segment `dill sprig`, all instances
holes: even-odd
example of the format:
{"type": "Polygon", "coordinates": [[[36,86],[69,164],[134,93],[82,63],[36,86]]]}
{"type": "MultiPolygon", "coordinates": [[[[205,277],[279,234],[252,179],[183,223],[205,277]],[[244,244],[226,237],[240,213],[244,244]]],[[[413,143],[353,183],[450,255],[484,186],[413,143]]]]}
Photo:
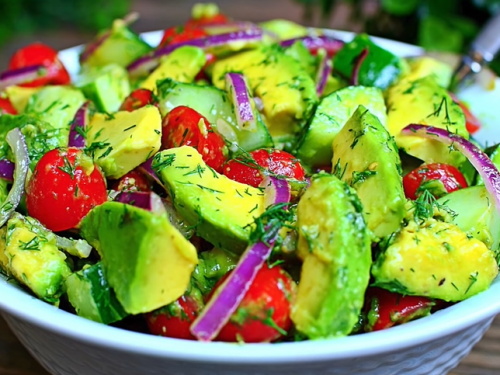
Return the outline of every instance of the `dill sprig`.
{"type": "Polygon", "coordinates": [[[292,224],[294,216],[292,212],[287,209],[289,204],[290,203],[280,203],[269,206],[259,217],[255,219],[255,227],[252,231],[249,238],[251,243],[262,242],[268,246],[271,246],[282,227],[294,228],[292,224]]]}

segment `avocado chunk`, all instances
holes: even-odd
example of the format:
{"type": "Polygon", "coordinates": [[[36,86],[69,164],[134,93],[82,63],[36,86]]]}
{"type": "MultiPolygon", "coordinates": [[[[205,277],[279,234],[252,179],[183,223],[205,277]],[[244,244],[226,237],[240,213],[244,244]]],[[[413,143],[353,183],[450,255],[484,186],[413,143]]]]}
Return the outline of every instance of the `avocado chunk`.
{"type": "Polygon", "coordinates": [[[337,53],[334,58],[333,63],[334,70],[347,79],[351,79],[354,69],[361,54],[366,49],[368,53],[362,62],[359,69],[358,80],[359,84],[363,86],[374,86],[384,90],[397,80],[401,74],[405,69],[405,64],[403,60],[390,52],[377,45],[365,34],[357,34],[351,42],[345,44],[337,53]]]}
{"type": "Polygon", "coordinates": [[[274,19],[272,20],[266,21],[259,24],[263,29],[276,35],[282,40],[290,39],[295,38],[306,36],[308,32],[307,28],[302,25],[296,23],[289,20],[283,19],[274,19]]]}
{"type": "Polygon", "coordinates": [[[468,235],[473,237],[483,242],[490,249],[498,255],[500,246],[500,233],[498,229],[500,226],[500,217],[493,201],[491,200],[490,195],[484,186],[473,186],[462,189],[460,189],[448,194],[437,200],[438,204],[445,206],[449,209],[454,212],[453,221],[458,227],[468,235]]]}
{"type": "Polygon", "coordinates": [[[254,95],[260,98],[263,103],[264,120],[275,142],[294,142],[294,138],[303,127],[313,111],[318,100],[314,81],[305,69],[292,57],[286,55],[281,47],[273,45],[260,47],[260,48],[244,52],[216,61],[213,66],[212,79],[215,86],[221,89],[225,86],[225,74],[229,72],[236,72],[244,74],[254,95]]]}
{"type": "Polygon", "coordinates": [[[370,277],[371,256],[370,235],[363,218],[361,204],[354,190],[331,174],[320,174],[313,177],[310,185],[299,202],[297,211],[298,245],[298,254],[303,260],[297,297],[292,307],[291,318],[298,330],[312,339],[344,336],[350,334],[357,322],[364,302],[364,296],[370,277]]]}
{"type": "Polygon", "coordinates": [[[266,126],[257,111],[255,111],[256,119],[256,128],[247,130],[239,128],[236,119],[233,107],[230,102],[226,92],[211,86],[201,86],[194,84],[182,83],[170,79],[166,79],[158,83],[158,95],[160,112],[164,118],[174,107],[185,105],[195,110],[205,117],[217,130],[221,134],[230,142],[234,142],[242,149],[249,152],[261,148],[274,147],[273,141],[266,126]]]}
{"type": "Polygon", "coordinates": [[[330,165],[333,156],[332,149],[332,143],[335,137],[359,105],[366,107],[373,115],[377,116],[381,124],[385,127],[387,123],[386,107],[382,91],[376,87],[350,86],[339,90],[323,98],[317,108],[312,118],[311,122],[305,130],[297,150],[297,155],[302,162],[312,167],[322,167],[330,165]]]}
{"type": "Polygon", "coordinates": [[[201,48],[190,46],[184,46],[176,49],[162,60],[159,66],[141,83],[140,87],[156,92],[157,90],[157,82],[167,78],[170,78],[176,81],[183,82],[192,82],[196,76],[202,69],[206,62],[206,57],[204,52],[201,48]]]}
{"type": "Polygon", "coordinates": [[[263,190],[231,180],[223,175],[219,174],[207,166],[196,149],[188,146],[183,146],[162,151],[155,155],[152,165],[155,172],[166,187],[176,209],[189,225],[194,226],[197,234],[217,247],[224,249],[234,254],[241,254],[247,246],[253,221],[265,211],[263,190]]]}
{"type": "Polygon", "coordinates": [[[81,72],[76,83],[76,87],[80,88],[84,95],[94,103],[99,111],[109,113],[118,111],[123,101],[130,93],[130,86],[127,71],[122,67],[115,64],[102,67],[88,67],[81,72]]]}
{"type": "Polygon", "coordinates": [[[64,293],[64,280],[72,272],[66,262],[66,255],[58,249],[55,235],[46,229],[35,219],[14,213],[5,225],[7,229],[2,232],[0,244],[4,245],[0,252],[4,252],[2,264],[7,258],[7,272],[18,281],[29,288],[39,298],[54,305],[58,305],[60,296],[64,293]]]}
{"type": "Polygon", "coordinates": [[[105,276],[104,267],[100,261],[96,265],[86,266],[81,270],[75,272],[68,276],[65,282],[69,303],[75,308],[77,315],[100,323],[109,324],[123,319],[128,315],[118,301],[105,276]]]}
{"type": "Polygon", "coordinates": [[[4,91],[7,97],[10,101],[18,113],[23,113],[28,103],[30,98],[36,93],[42,89],[42,87],[27,87],[17,86],[13,85],[15,86],[10,86],[6,87],[4,91]]]}
{"type": "Polygon", "coordinates": [[[450,164],[459,167],[465,159],[462,153],[450,150],[450,148],[439,141],[415,136],[404,136],[400,134],[401,130],[409,124],[422,124],[444,129],[468,139],[469,135],[465,126],[465,118],[462,110],[451,98],[446,89],[442,88],[433,77],[429,75],[413,81],[405,79],[398,82],[387,90],[388,124],[388,131],[395,137],[397,145],[408,154],[429,163],[438,162],[450,164]]]}
{"type": "Polygon", "coordinates": [[[56,128],[47,122],[43,121],[32,115],[23,114],[17,115],[4,114],[0,116],[0,159],[7,159],[14,162],[14,157],[11,149],[6,141],[6,136],[9,131],[15,128],[19,128],[25,137],[28,149],[30,160],[30,168],[33,169],[38,161],[46,152],[59,147],[66,147],[68,143],[68,138],[63,135],[68,130],[56,128]]]}
{"type": "Polygon", "coordinates": [[[67,86],[46,86],[32,96],[31,97],[25,109],[25,114],[30,114],[37,117],[41,120],[50,124],[55,128],[60,130],[60,142],[67,145],[69,135],[70,123],[72,122],[77,111],[86,100],[84,96],[80,90],[67,86]]]}
{"type": "Polygon", "coordinates": [[[398,151],[393,139],[377,118],[364,107],[360,105],[337,135],[333,142],[332,172],[355,189],[363,205],[365,218],[368,227],[376,237],[381,238],[390,234],[398,229],[406,212],[405,207],[406,200],[402,184],[401,167],[401,162],[398,151]]]}
{"type": "Polygon", "coordinates": [[[498,268],[494,252],[488,249],[484,243],[474,238],[470,238],[455,224],[439,221],[433,218],[427,218],[423,223],[415,220],[409,220],[407,225],[390,240],[388,245],[379,255],[372,268],[372,274],[375,280],[375,285],[398,293],[430,297],[452,302],[461,301],[487,289],[498,273],[498,268]]]}
{"type": "Polygon", "coordinates": [[[127,313],[134,314],[148,312],[174,301],[184,293],[189,283],[190,277],[198,261],[196,249],[170,222],[167,215],[159,216],[140,208],[117,202],[107,202],[92,209],[79,225],[82,237],[95,247],[101,256],[104,272],[119,301],[127,313]]]}
{"type": "Polygon", "coordinates": [[[102,168],[106,176],[111,179],[117,179],[141,164],[159,150],[161,142],[161,127],[162,123],[159,111],[155,106],[148,105],[131,112],[121,111],[111,114],[96,113],[90,121],[86,138],[87,149],[91,151],[97,164],[102,168]]]}
{"type": "Polygon", "coordinates": [[[138,58],[150,52],[153,49],[135,33],[128,28],[125,21],[119,19],[114,21],[112,27],[99,33],[91,43],[85,47],[83,54],[88,56],[82,64],[84,66],[105,66],[111,64],[117,64],[123,67],[127,66],[138,58]]]}
{"type": "Polygon", "coordinates": [[[409,60],[408,60],[410,71],[401,78],[413,81],[424,77],[430,75],[435,79],[438,85],[446,89],[450,84],[453,71],[451,65],[438,60],[429,56],[420,56],[409,60]]]}

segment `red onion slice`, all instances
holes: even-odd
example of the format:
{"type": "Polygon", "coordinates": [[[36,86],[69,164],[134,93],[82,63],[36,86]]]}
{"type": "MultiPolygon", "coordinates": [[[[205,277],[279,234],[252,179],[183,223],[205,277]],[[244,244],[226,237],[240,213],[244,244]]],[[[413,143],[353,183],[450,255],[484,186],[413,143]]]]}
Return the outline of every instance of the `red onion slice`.
{"type": "Polygon", "coordinates": [[[24,193],[26,178],[29,168],[29,158],[27,145],[24,136],[18,128],[15,128],[7,133],[6,140],[10,147],[12,148],[15,159],[14,182],[5,201],[0,208],[0,227],[4,225],[12,213],[18,206],[24,193]]]}
{"type": "Polygon", "coordinates": [[[4,160],[0,160],[0,177],[9,181],[13,181],[14,177],[14,174],[15,164],[10,161],[6,159],[2,159],[4,160]]]}
{"type": "Polygon", "coordinates": [[[75,115],[74,119],[71,124],[68,143],[69,147],[85,148],[85,137],[84,135],[89,122],[89,101],[87,101],[78,109],[75,115]]]}
{"type": "Polygon", "coordinates": [[[160,186],[164,189],[165,189],[165,187],[161,180],[158,177],[154,171],[152,167],[152,163],[154,156],[154,155],[147,160],[138,166],[137,168],[143,173],[154,181],[160,186]]]}
{"type": "Polygon", "coordinates": [[[212,35],[205,37],[197,38],[173,44],[157,49],[154,53],[144,56],[133,62],[127,67],[129,74],[134,77],[146,74],[156,67],[159,63],[160,57],[168,55],[178,48],[184,46],[192,46],[201,48],[208,52],[214,52],[214,50],[222,46],[233,44],[237,44],[240,49],[253,43],[261,41],[263,36],[263,33],[261,29],[247,29],[228,33],[212,35]]]}
{"type": "Polygon", "coordinates": [[[233,104],[236,116],[236,120],[239,128],[243,130],[247,130],[252,131],[256,129],[256,121],[251,104],[247,85],[244,76],[238,73],[227,73],[225,77],[226,81],[226,91],[228,91],[230,98],[233,104]]]}
{"type": "Polygon", "coordinates": [[[328,78],[332,71],[332,62],[326,53],[318,53],[319,60],[317,73],[316,80],[316,87],[317,95],[320,96],[322,95],[326,86],[328,78]]]}
{"type": "Polygon", "coordinates": [[[33,81],[34,80],[45,76],[49,73],[46,66],[38,64],[17,69],[13,69],[7,70],[0,74],[0,91],[4,90],[7,87],[21,84],[33,81]]]}
{"type": "Polygon", "coordinates": [[[125,191],[119,193],[114,200],[118,202],[129,204],[149,211],[157,215],[162,215],[167,213],[166,209],[161,199],[158,195],[153,192],[129,192],[125,191]]]}
{"type": "Polygon", "coordinates": [[[344,42],[338,39],[323,35],[319,36],[308,36],[296,38],[289,39],[281,41],[280,44],[283,47],[289,47],[299,40],[303,42],[304,46],[312,53],[316,53],[318,49],[323,48],[327,53],[330,58],[337,53],[344,45],[344,42]]]}
{"type": "MultiPolygon", "coordinates": [[[[252,283],[257,273],[271,253],[273,245],[278,234],[277,232],[274,237],[266,243],[262,241],[249,245],[241,257],[236,267],[219,287],[207,304],[205,308],[192,324],[190,329],[193,335],[202,341],[210,341],[214,339],[236,310],[252,283]]],[[[286,180],[280,180],[274,177],[267,177],[263,183],[265,190],[265,197],[266,203],[277,204],[289,202],[290,194],[290,187],[286,180]]]]}
{"type": "Polygon", "coordinates": [[[486,154],[480,149],[472,143],[459,135],[451,133],[444,129],[437,128],[430,126],[415,124],[410,124],[403,129],[401,134],[411,136],[418,136],[439,141],[463,153],[478,172],[484,181],[486,188],[495,201],[496,208],[500,213],[500,174],[497,168],[486,154]]]}
{"type": "Polygon", "coordinates": [[[359,74],[361,66],[367,56],[369,52],[367,48],[364,48],[355,60],[354,67],[352,72],[351,83],[353,85],[358,85],[359,83],[359,74]]]}

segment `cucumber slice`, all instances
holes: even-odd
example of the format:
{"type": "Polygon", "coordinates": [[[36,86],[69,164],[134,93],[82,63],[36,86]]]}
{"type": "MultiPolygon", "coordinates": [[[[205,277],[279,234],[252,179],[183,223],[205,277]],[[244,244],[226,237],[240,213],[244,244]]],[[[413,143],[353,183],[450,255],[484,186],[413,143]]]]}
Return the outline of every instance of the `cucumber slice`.
{"type": "Polygon", "coordinates": [[[235,142],[239,147],[248,152],[261,148],[274,147],[273,141],[265,124],[257,112],[257,119],[255,131],[239,129],[236,122],[236,117],[231,103],[226,92],[211,86],[202,86],[191,84],[177,82],[171,79],[166,79],[158,84],[158,95],[160,106],[160,111],[163,117],[174,108],[182,105],[192,108],[207,118],[228,141],[235,142]]]}

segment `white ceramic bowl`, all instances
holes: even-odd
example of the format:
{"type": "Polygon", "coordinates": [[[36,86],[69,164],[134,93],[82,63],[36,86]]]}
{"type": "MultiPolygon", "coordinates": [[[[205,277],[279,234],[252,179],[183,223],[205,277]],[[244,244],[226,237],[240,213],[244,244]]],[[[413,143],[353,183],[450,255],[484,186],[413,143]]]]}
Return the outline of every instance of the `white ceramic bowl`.
{"type": "MultiPolygon", "coordinates": [[[[31,296],[19,288],[0,279],[0,310],[12,330],[31,353],[50,373],[60,375],[146,375],[161,374],[184,375],[248,375],[252,374],[321,375],[331,374],[340,375],[443,375],[456,366],[482,336],[500,310],[500,279],[495,280],[489,290],[425,318],[387,330],[338,339],[272,344],[252,344],[206,343],[165,338],[128,331],[95,323],[58,309],[31,296]]],[[[487,92],[477,85],[461,95],[488,109],[487,101],[500,97],[497,90],[487,92]]],[[[379,40],[385,47],[403,55],[416,54],[422,52],[419,48],[389,41],[379,40]]],[[[76,73],[76,49],[62,51],[61,56],[72,72],[76,73]]],[[[486,125],[479,136],[481,140],[494,139],[496,133],[491,126],[493,117],[485,117],[486,125]]],[[[153,43],[159,39],[159,33],[147,33],[146,38],[153,43]]],[[[332,32],[344,38],[349,38],[351,34],[332,32]]]]}

